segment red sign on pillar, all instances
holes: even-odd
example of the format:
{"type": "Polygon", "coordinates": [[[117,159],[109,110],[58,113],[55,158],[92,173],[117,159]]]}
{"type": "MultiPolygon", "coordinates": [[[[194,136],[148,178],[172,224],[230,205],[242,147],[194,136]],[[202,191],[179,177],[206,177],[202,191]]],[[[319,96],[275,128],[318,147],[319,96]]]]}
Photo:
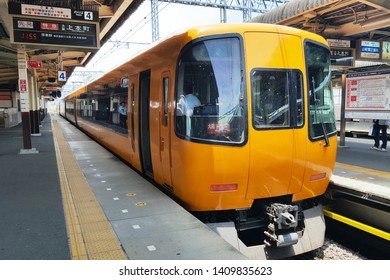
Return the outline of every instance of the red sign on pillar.
{"type": "Polygon", "coordinates": [[[27,81],[25,80],[19,80],[19,88],[21,92],[26,92],[27,90],[27,81]]]}

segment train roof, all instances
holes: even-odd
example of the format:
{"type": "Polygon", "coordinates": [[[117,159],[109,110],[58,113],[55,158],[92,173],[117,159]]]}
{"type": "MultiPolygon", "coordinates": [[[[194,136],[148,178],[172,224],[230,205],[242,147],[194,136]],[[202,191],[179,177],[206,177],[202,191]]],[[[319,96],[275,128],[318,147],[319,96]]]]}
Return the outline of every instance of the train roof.
{"type": "Polygon", "coordinates": [[[261,23],[233,23],[229,24],[223,23],[218,24],[214,24],[195,26],[190,28],[179,30],[171,35],[168,39],[175,35],[186,34],[193,36],[193,38],[216,34],[235,33],[241,33],[253,31],[273,32],[277,32],[289,34],[293,34],[298,36],[307,37],[311,38],[315,40],[325,40],[321,36],[314,33],[292,27],[282,25],[261,23]]]}
{"type": "Polygon", "coordinates": [[[196,26],[178,30],[165,38],[152,44],[140,52],[131,57],[120,65],[114,67],[101,76],[81,87],[74,92],[64,98],[70,98],[78,95],[83,92],[84,86],[92,85],[103,77],[108,77],[118,72],[121,73],[126,72],[132,65],[133,67],[137,64],[145,63],[145,61],[153,61],[153,54],[157,55],[160,51],[164,50],[171,54],[175,50],[179,50],[189,42],[200,37],[223,34],[242,34],[253,31],[274,32],[290,34],[318,41],[324,44],[327,44],[325,39],[319,35],[311,32],[291,27],[281,25],[261,23],[237,23],[231,24],[222,23],[218,24],[213,24],[196,26]]]}

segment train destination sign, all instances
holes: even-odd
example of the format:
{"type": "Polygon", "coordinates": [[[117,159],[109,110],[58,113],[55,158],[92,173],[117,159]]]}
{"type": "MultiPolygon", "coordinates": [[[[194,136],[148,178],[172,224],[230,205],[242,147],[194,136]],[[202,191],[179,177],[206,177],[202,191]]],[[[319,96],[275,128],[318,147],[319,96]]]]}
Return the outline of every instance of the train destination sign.
{"type": "Polygon", "coordinates": [[[100,46],[100,42],[98,36],[98,24],[93,22],[88,23],[62,20],[53,20],[32,18],[13,16],[12,20],[13,22],[13,31],[11,34],[11,43],[15,44],[36,45],[63,47],[82,48],[80,49],[88,48],[89,50],[93,49],[97,50],[100,46]]]}

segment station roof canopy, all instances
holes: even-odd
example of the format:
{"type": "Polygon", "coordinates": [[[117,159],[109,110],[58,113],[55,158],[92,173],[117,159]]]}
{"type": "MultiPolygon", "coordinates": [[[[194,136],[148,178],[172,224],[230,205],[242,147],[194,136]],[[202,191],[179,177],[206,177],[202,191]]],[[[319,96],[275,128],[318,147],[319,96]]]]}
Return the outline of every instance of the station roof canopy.
{"type": "MultiPolygon", "coordinates": [[[[35,1],[31,0],[0,0],[0,89],[15,88],[18,80],[17,50],[18,46],[11,44],[10,40],[12,28],[12,18],[8,10],[10,2],[24,4],[46,6],[52,7],[86,9],[98,12],[99,17],[98,21],[100,45],[103,45],[111,36],[123,23],[139,6],[144,0],[56,0],[52,1],[46,0],[35,1]]],[[[57,77],[57,71],[62,70],[66,71],[69,77],[76,66],[84,66],[94,55],[94,51],[84,50],[75,50],[67,48],[62,50],[39,47],[24,46],[29,60],[42,62],[42,69],[37,69],[38,81],[38,87],[44,87],[50,77],[57,77]],[[59,69],[61,63],[61,69],[59,69]]],[[[58,86],[63,86],[59,83],[58,86]]]]}
{"type": "Polygon", "coordinates": [[[256,22],[273,23],[290,26],[320,34],[326,38],[341,38],[360,39],[364,38],[374,40],[381,40],[390,38],[390,1],[386,0],[295,0],[256,17],[251,21],[256,22]]]}
{"type": "MultiPolygon", "coordinates": [[[[279,24],[293,27],[313,32],[319,34],[328,39],[343,39],[356,40],[363,39],[377,41],[390,41],[390,0],[294,0],[264,14],[257,16],[250,21],[257,22],[279,24]]],[[[333,76],[337,77],[344,73],[354,73],[367,71],[384,70],[389,69],[389,63],[367,63],[367,66],[343,68],[337,68],[333,69],[333,76]]]]}

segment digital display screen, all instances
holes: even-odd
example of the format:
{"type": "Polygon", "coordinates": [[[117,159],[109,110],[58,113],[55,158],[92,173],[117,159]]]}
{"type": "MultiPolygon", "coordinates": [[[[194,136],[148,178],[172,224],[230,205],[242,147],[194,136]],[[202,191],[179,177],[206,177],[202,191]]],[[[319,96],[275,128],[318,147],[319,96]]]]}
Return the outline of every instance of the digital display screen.
{"type": "Polygon", "coordinates": [[[13,43],[39,44],[44,45],[57,45],[73,47],[92,48],[96,49],[99,48],[98,31],[98,27],[96,23],[89,23],[69,21],[59,20],[53,20],[13,17],[13,43]]]}

